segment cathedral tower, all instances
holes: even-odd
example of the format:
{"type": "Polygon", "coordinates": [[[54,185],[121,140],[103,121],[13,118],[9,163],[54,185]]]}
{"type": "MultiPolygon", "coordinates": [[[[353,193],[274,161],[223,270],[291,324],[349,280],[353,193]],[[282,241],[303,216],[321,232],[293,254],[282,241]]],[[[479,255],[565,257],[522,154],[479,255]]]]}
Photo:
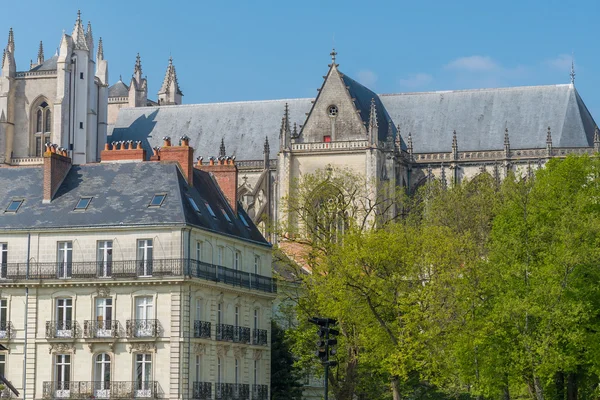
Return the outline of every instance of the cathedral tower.
{"type": "Polygon", "coordinates": [[[158,93],[158,101],[159,105],[178,105],[182,103],[182,98],[183,94],[180,90],[174,65],[172,57],[170,57],[169,60],[169,65],[168,65],[163,83],[158,93]]]}

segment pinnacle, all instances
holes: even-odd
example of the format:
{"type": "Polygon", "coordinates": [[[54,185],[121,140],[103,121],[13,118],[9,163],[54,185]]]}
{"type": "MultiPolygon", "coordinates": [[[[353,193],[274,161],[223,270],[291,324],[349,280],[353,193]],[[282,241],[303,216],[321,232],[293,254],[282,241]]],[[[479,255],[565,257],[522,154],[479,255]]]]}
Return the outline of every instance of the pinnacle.
{"type": "Polygon", "coordinates": [[[37,58],[37,62],[38,64],[42,64],[44,61],[44,54],[43,43],[44,42],[40,41],[37,58]]]}
{"type": "Polygon", "coordinates": [[[224,138],[222,138],[220,147],[219,152],[219,156],[221,157],[225,157],[226,155],[226,151],[224,142],[224,138]]]}
{"type": "Polygon", "coordinates": [[[104,59],[103,48],[103,44],[101,36],[99,39],[98,45],[97,56],[97,60],[102,60],[104,59]]]}
{"type": "Polygon", "coordinates": [[[76,49],[81,50],[89,50],[86,38],[81,19],[81,13],[78,9],[78,17],[75,24],[72,35],[73,41],[76,49]]]}

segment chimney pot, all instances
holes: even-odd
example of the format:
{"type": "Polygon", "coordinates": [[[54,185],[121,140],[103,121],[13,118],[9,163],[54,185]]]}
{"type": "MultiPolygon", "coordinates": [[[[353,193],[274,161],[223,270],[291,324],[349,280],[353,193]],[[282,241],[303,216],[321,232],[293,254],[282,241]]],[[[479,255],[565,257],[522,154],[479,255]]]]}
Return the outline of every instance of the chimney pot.
{"type": "Polygon", "coordinates": [[[163,147],[170,147],[171,145],[171,138],[168,136],[164,136],[166,137],[163,137],[164,144],[163,147]]]}
{"type": "Polygon", "coordinates": [[[106,151],[110,150],[110,145],[109,143],[105,143],[104,150],[106,151]]]}

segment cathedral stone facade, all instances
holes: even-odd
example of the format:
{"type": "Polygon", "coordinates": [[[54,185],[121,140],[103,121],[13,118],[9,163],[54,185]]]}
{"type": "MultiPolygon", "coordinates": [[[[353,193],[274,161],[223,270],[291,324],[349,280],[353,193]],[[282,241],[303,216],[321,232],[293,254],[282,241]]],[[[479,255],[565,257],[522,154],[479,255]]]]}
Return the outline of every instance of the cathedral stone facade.
{"type": "Polygon", "coordinates": [[[9,33],[8,42],[3,54],[0,82],[0,164],[11,165],[41,164],[46,143],[53,143],[65,149],[76,165],[99,161],[100,152],[106,142],[107,120],[108,64],[104,58],[102,40],[99,40],[96,54],[91,24],[84,30],[80,14],[78,16],[72,34],[63,33],[59,48],[54,56],[45,58],[43,45],[40,41],[36,62],[31,62],[28,70],[18,71],[15,59],[15,35],[12,28],[9,33]]]}

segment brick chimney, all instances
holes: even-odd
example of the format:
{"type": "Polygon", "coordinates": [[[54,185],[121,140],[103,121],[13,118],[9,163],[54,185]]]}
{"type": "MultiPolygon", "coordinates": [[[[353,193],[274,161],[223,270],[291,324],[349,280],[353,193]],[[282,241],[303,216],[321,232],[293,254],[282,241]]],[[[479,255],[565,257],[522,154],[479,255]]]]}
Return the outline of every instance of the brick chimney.
{"type": "Polygon", "coordinates": [[[156,154],[152,156],[151,160],[170,161],[178,161],[182,173],[189,185],[193,187],[193,148],[189,146],[189,138],[185,136],[181,138],[181,146],[171,146],[171,139],[168,137],[163,138],[164,142],[163,147],[159,150],[154,149],[156,154]]]}
{"type": "Polygon", "coordinates": [[[199,158],[195,168],[211,173],[216,180],[222,192],[228,201],[233,211],[237,214],[238,173],[238,169],[235,163],[235,157],[220,157],[216,159],[211,157],[207,166],[202,163],[202,158],[199,158]]]}
{"type": "Polygon", "coordinates": [[[43,156],[43,203],[50,203],[53,197],[68,173],[71,167],[71,159],[69,158],[65,149],[61,148],[54,144],[46,144],[46,150],[43,156]]]}
{"type": "Polygon", "coordinates": [[[112,144],[106,143],[104,149],[101,153],[101,162],[143,162],[146,158],[146,152],[142,147],[141,141],[135,141],[128,141],[112,142],[112,144]]]}

